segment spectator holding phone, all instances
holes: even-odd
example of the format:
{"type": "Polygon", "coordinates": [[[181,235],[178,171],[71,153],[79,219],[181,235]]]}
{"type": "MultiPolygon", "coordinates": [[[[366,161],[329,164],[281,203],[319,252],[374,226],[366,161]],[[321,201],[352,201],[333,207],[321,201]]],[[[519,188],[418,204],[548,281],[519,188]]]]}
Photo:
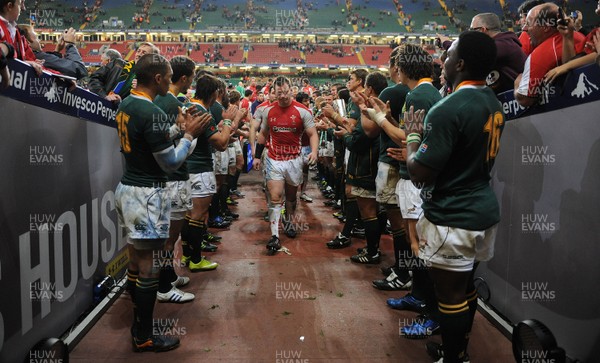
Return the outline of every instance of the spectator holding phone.
{"type": "MultiPolygon", "coordinates": [[[[549,83],[553,82],[562,75],[567,73],[572,70],[598,61],[598,56],[600,49],[600,44],[597,44],[598,38],[600,37],[599,28],[593,29],[586,37],[584,41],[584,47],[581,53],[577,53],[574,41],[574,34],[578,34],[578,26],[581,27],[581,13],[576,11],[571,14],[571,17],[565,19],[564,24],[557,27],[563,38],[563,52],[562,56],[563,64],[550,70],[545,76],[545,81],[549,83]],[[585,53],[585,55],[578,57],[576,56],[585,53]]],[[[600,16],[600,1],[598,1],[598,6],[595,12],[600,16]]]]}
{"type": "Polygon", "coordinates": [[[19,25],[18,28],[28,42],[36,58],[44,61],[43,65],[46,68],[60,72],[62,74],[79,79],[86,77],[88,73],[86,68],[75,44],[76,39],[75,30],[72,28],[65,30],[58,43],[55,52],[43,52],[42,48],[36,32],[31,25],[19,25]],[[61,53],[65,49],[65,56],[61,53]]]}
{"type": "MultiPolygon", "coordinates": [[[[526,61],[523,73],[515,79],[514,88],[514,94],[515,98],[520,105],[527,107],[536,104],[540,98],[542,94],[544,83],[544,77],[549,70],[562,64],[563,42],[563,38],[556,25],[564,25],[564,16],[559,16],[559,7],[555,4],[551,3],[547,3],[537,6],[530,10],[526,19],[523,30],[527,32],[530,38],[532,50],[526,61]],[[562,24],[558,24],[559,20],[562,24]]],[[[573,39],[576,49],[583,50],[584,37],[579,33],[573,33],[573,39]]]]}

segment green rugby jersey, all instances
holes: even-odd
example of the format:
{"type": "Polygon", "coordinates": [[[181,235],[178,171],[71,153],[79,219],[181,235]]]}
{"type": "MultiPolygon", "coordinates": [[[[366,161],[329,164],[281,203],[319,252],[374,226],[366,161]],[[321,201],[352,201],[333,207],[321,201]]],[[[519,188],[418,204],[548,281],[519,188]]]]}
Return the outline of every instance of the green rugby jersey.
{"type": "Polygon", "coordinates": [[[223,119],[222,115],[224,110],[224,107],[217,101],[213,103],[213,104],[210,108],[210,112],[213,117],[215,124],[219,124],[223,119]]]}
{"type": "Polygon", "coordinates": [[[498,223],[500,219],[498,202],[494,193],[489,184],[490,172],[499,149],[499,142],[504,124],[504,116],[501,105],[493,91],[489,88],[468,82],[433,107],[426,116],[424,137],[415,158],[418,162],[438,172],[435,183],[422,189],[424,216],[434,224],[471,230],[484,230],[498,223]]]}
{"type": "MultiPolygon", "coordinates": [[[[195,174],[213,171],[214,169],[213,165],[212,152],[209,140],[214,134],[218,132],[217,126],[213,118],[205,131],[197,138],[197,142],[195,150],[192,153],[187,159],[188,171],[195,174]]],[[[187,108],[196,105],[196,109],[202,113],[209,112],[196,100],[192,100],[191,102],[186,104],[187,108]]]]}
{"type": "MultiPolygon", "coordinates": [[[[164,111],[168,116],[169,123],[172,125],[175,124],[178,114],[179,107],[183,107],[183,103],[178,100],[177,97],[170,92],[169,92],[164,96],[159,95],[154,99],[154,103],[164,111]]],[[[171,174],[168,174],[168,181],[184,181],[189,179],[189,175],[187,167],[187,163],[185,160],[177,171],[171,174]]]]}
{"type": "Polygon", "coordinates": [[[346,106],[346,117],[354,119],[360,122],[361,113],[360,110],[359,106],[353,103],[352,100],[349,100],[346,106]]]}
{"type": "MultiPolygon", "coordinates": [[[[380,93],[379,98],[381,100],[385,103],[389,101],[392,116],[395,120],[400,121],[402,117],[401,113],[403,105],[404,105],[409,88],[402,84],[396,84],[396,85],[388,87],[380,93]]],[[[380,133],[380,144],[379,161],[389,164],[399,169],[399,161],[392,158],[387,155],[387,148],[396,148],[400,147],[382,130],[380,133]]]]}
{"type": "MultiPolygon", "coordinates": [[[[414,107],[414,111],[421,110],[425,110],[426,114],[436,103],[442,99],[442,98],[439,92],[431,83],[431,79],[426,78],[420,80],[416,87],[411,90],[406,97],[406,100],[401,112],[402,116],[402,120],[400,122],[400,128],[404,129],[404,122],[403,118],[404,112],[408,111],[412,105],[414,107]]],[[[406,162],[399,162],[399,174],[402,179],[410,179],[407,167],[406,162]]]]}
{"type": "Polygon", "coordinates": [[[344,142],[350,153],[347,166],[347,184],[358,187],[370,190],[376,190],[375,180],[377,175],[378,168],[377,163],[379,156],[379,138],[370,138],[366,135],[362,126],[361,122],[358,122],[354,130],[350,133],[344,136],[344,142]]]}
{"type": "Polygon", "coordinates": [[[116,117],[117,127],[122,152],[125,158],[126,166],[121,182],[126,185],[145,187],[156,187],[158,183],[167,182],[167,175],[160,167],[154,158],[153,153],[162,151],[173,145],[168,136],[169,125],[167,116],[159,107],[154,104],[148,95],[133,90],[130,95],[120,103],[116,117]]]}

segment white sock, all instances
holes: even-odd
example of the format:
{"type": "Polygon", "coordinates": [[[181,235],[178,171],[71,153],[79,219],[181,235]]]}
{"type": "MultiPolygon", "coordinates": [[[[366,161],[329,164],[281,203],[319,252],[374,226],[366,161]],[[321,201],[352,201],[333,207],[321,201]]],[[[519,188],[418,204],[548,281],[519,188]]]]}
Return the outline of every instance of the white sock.
{"type": "Polygon", "coordinates": [[[278,204],[274,206],[269,206],[269,210],[268,211],[269,215],[269,219],[271,231],[271,235],[273,235],[279,237],[279,223],[281,215],[282,205],[278,204]]]}

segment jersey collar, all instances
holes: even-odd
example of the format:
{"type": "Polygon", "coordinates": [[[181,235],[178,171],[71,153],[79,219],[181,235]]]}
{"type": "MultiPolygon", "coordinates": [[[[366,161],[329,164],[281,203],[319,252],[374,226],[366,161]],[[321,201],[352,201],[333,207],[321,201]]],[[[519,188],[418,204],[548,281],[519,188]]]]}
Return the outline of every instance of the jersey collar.
{"type": "Polygon", "coordinates": [[[469,88],[473,89],[482,88],[486,85],[486,81],[485,81],[466,80],[462,82],[455,88],[454,92],[458,91],[459,89],[464,88],[466,89],[469,88]]]}
{"type": "Polygon", "coordinates": [[[132,90],[130,91],[130,95],[135,96],[140,99],[146,99],[150,102],[153,102],[152,98],[146,93],[140,91],[132,90]]]}

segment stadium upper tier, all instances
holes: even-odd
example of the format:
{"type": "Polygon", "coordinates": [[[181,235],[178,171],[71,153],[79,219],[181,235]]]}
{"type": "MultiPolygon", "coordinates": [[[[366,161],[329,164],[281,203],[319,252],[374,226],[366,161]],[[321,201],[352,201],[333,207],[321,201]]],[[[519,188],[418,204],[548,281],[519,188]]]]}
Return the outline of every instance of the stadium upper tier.
{"type": "Polygon", "coordinates": [[[472,16],[479,12],[494,12],[516,20],[516,3],[512,4],[504,11],[501,5],[505,3],[492,0],[483,1],[473,0],[446,1],[440,0],[328,0],[317,2],[298,0],[259,0],[255,1],[231,0],[136,0],[132,1],[108,0],[85,1],[81,0],[65,0],[60,1],[42,1],[30,5],[29,14],[35,13],[38,27],[59,28],[66,26],[84,29],[197,30],[217,30],[221,29],[282,31],[314,29],[357,32],[417,32],[446,29],[455,32],[468,25],[472,16]]]}
{"type": "MultiPolygon", "coordinates": [[[[155,44],[163,55],[169,58],[178,55],[188,55],[199,64],[224,65],[236,64],[261,65],[305,65],[309,67],[348,66],[358,66],[387,67],[390,54],[392,50],[389,46],[376,45],[359,45],[361,46],[319,44],[303,49],[294,49],[290,47],[284,47],[280,44],[216,43],[197,43],[159,42],[155,44]]],[[[127,61],[133,58],[135,46],[135,42],[81,42],[80,53],[85,63],[90,64],[100,63],[102,53],[110,48],[119,51],[127,61]]],[[[54,49],[54,44],[50,42],[42,42],[45,49],[50,50],[54,49]]]]}

